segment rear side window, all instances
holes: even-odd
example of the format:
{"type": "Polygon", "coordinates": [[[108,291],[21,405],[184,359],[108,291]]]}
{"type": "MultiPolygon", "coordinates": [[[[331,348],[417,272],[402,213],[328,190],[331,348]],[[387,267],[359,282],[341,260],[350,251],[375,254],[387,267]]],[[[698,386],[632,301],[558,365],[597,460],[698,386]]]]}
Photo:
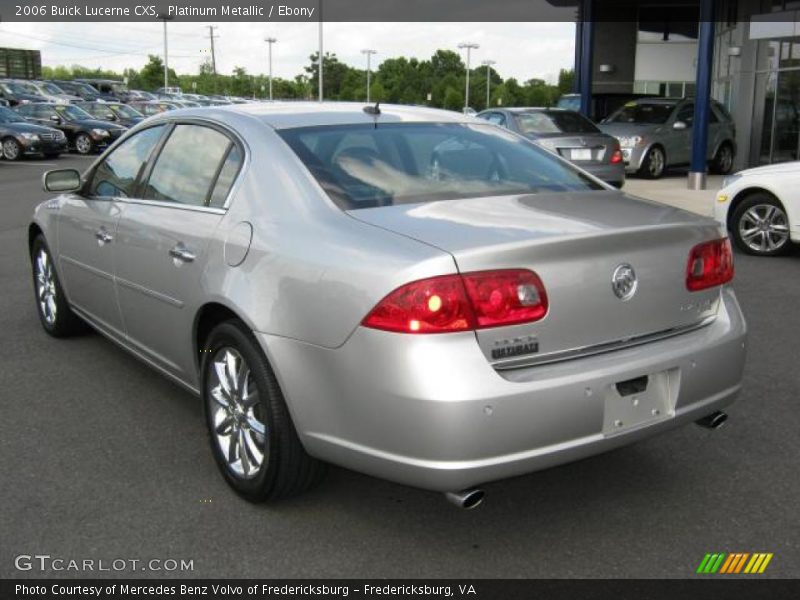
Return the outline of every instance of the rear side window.
{"type": "Polygon", "coordinates": [[[238,146],[233,144],[221,168],[211,196],[209,202],[209,206],[220,208],[224,206],[231,189],[234,181],[242,165],[242,154],[238,146]]]}
{"type": "Polygon", "coordinates": [[[304,163],[333,201],[344,210],[452,199],[559,191],[585,191],[603,188],[574,168],[508,131],[490,125],[447,123],[387,123],[383,124],[329,126],[289,129],[278,132],[304,163]],[[363,139],[363,145],[356,146],[351,143],[354,138],[363,139]]]}
{"type": "Polygon", "coordinates": [[[233,144],[227,136],[219,131],[205,126],[186,124],[178,124],[174,129],[155,162],[143,195],[147,199],[197,206],[208,206],[208,201],[220,170],[233,144]]]}
{"type": "Polygon", "coordinates": [[[89,187],[89,195],[99,197],[130,197],[134,195],[134,189],[136,181],[145,162],[164,131],[164,126],[160,125],[142,131],[129,138],[114,150],[96,169],[89,187]]]}

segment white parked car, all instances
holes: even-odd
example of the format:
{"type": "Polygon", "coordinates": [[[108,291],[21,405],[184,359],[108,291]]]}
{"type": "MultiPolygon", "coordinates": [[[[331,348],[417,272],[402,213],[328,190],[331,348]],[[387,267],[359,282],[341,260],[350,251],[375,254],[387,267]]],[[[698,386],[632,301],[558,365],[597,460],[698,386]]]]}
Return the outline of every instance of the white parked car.
{"type": "Polygon", "coordinates": [[[715,218],[727,227],[732,239],[740,249],[747,253],[762,256],[774,256],[786,252],[793,243],[800,243],[800,196],[797,191],[800,187],[800,161],[777,164],[745,170],[723,179],[723,187],[717,195],[715,205],[715,218]]]}

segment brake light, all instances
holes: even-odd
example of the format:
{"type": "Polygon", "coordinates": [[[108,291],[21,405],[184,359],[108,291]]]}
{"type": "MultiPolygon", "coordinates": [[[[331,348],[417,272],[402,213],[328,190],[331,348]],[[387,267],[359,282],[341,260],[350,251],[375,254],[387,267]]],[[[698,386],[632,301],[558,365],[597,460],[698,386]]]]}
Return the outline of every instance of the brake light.
{"type": "Polygon", "coordinates": [[[733,256],[729,239],[726,238],[700,244],[694,247],[690,252],[686,270],[686,286],[689,291],[697,291],[724,284],[732,280],[734,275],[733,256]]]}
{"type": "Polygon", "coordinates": [[[412,282],[400,287],[385,297],[365,318],[362,323],[365,327],[403,333],[442,333],[464,331],[536,321],[544,317],[548,309],[547,295],[539,277],[530,270],[510,269],[441,276],[412,282]]]}
{"type": "Polygon", "coordinates": [[[610,164],[620,164],[623,160],[623,155],[619,146],[616,146],[614,149],[610,158],[610,164]]]}

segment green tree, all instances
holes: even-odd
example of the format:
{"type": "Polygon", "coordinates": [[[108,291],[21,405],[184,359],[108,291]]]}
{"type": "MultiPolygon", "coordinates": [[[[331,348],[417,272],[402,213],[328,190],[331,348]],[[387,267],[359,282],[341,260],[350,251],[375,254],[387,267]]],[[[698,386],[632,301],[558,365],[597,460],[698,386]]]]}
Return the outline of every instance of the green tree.
{"type": "Polygon", "coordinates": [[[443,102],[443,108],[460,112],[463,106],[464,99],[462,93],[452,87],[448,87],[445,92],[443,102]]]}
{"type": "Polygon", "coordinates": [[[558,91],[562,94],[572,93],[574,90],[574,84],[575,74],[573,69],[561,69],[559,72],[557,85],[558,91]]]}

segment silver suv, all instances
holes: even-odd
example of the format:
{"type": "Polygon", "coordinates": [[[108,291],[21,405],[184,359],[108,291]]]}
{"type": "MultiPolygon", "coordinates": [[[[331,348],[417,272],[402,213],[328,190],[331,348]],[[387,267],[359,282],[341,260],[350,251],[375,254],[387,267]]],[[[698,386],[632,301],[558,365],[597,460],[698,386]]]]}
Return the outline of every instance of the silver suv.
{"type": "MultiPolygon", "coordinates": [[[[679,99],[656,98],[629,101],[599,124],[601,130],[617,138],[620,142],[627,173],[654,179],[661,177],[667,167],[689,163],[691,156],[691,144],[695,103],[693,99],[679,99]]],[[[707,154],[711,171],[720,174],[728,174],[732,168],[736,150],[734,125],[729,114],[723,106],[712,100],[710,115],[707,154]]]]}

